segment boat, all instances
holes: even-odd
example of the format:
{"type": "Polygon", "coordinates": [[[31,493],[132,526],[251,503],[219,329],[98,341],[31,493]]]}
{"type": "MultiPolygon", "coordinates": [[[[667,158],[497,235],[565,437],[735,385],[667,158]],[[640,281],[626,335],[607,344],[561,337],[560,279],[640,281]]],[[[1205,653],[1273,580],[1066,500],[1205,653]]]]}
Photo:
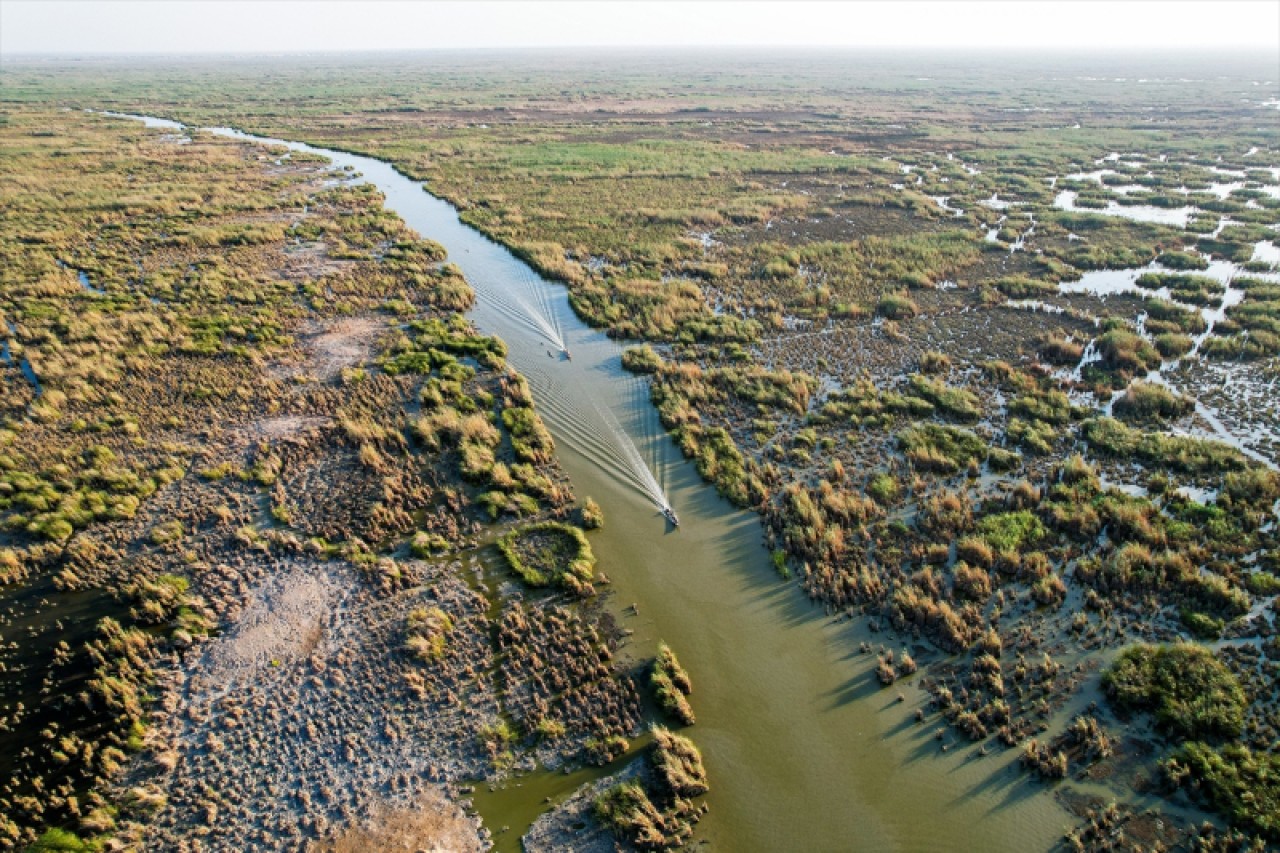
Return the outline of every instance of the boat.
{"type": "Polygon", "coordinates": [[[572,356],[570,351],[567,346],[563,348],[563,354],[566,360],[572,360],[572,356]]]}
{"type": "Polygon", "coordinates": [[[663,506],[662,513],[667,520],[675,527],[679,527],[680,524],[679,519],[674,510],[669,506],[663,506]]]}

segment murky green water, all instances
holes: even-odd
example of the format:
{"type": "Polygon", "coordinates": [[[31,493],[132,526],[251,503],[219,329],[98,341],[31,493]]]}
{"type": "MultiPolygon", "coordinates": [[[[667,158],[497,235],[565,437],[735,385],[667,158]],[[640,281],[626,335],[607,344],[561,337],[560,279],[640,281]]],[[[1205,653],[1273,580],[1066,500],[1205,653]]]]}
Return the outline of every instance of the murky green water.
{"type": "MultiPolygon", "coordinates": [[[[328,155],[339,165],[351,165],[386,193],[388,205],[419,233],[443,244],[480,295],[473,320],[508,343],[511,363],[529,378],[578,495],[595,497],[606,513],[606,528],[590,534],[601,568],[613,582],[613,606],[622,626],[635,632],[630,648],[636,658],[651,655],[659,638],[671,644],[692,676],[697,724],[690,733],[703,751],[713,787],[699,837],[719,851],[940,850],[1047,850],[1071,821],[1040,785],[1015,772],[1013,750],[982,757],[966,742],[943,752],[931,724],[917,725],[912,714],[925,697],[909,683],[882,691],[874,677],[874,656],[856,653],[862,639],[879,640],[852,622],[834,623],[808,602],[795,583],[781,582],[766,557],[758,518],[721,500],[663,434],[640,381],[620,371],[620,346],[586,327],[569,310],[563,288],[544,281],[509,252],[458,222],[455,211],[383,163],[340,152],[306,149],[328,155]],[[625,469],[622,441],[609,430],[614,417],[667,491],[683,525],[673,530],[625,469]],[[522,305],[552,314],[573,353],[572,362],[548,354],[549,341],[521,312],[522,305]]],[[[518,837],[535,815],[594,774],[584,771],[572,775],[537,773],[497,796],[482,792],[476,802],[490,828],[512,827],[498,837],[499,849],[518,850],[518,837]]]]}

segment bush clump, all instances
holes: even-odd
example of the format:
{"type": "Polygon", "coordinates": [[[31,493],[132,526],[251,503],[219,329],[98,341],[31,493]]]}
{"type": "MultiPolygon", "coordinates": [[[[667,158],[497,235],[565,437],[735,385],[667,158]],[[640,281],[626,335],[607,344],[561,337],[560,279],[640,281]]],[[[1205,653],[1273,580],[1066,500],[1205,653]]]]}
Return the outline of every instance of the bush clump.
{"type": "Polygon", "coordinates": [[[648,343],[640,346],[629,348],[623,352],[621,359],[622,367],[631,372],[642,374],[651,374],[660,371],[663,366],[663,359],[648,343]]]}
{"type": "Polygon", "coordinates": [[[1273,843],[1280,843],[1280,756],[1273,753],[1251,751],[1248,747],[1237,744],[1227,744],[1219,747],[1201,742],[1187,743],[1174,757],[1164,763],[1165,776],[1174,784],[1188,787],[1192,793],[1228,819],[1233,826],[1258,833],[1273,843]]]}
{"type": "Polygon", "coordinates": [[[919,313],[919,306],[904,292],[888,293],[881,297],[877,305],[877,314],[889,320],[898,320],[911,319],[919,313]]]}
{"type": "Polygon", "coordinates": [[[660,849],[665,847],[665,818],[653,804],[644,788],[639,782],[629,781],[609,788],[594,801],[594,813],[597,819],[618,837],[627,839],[640,849],[660,849]]]}
{"type": "Polygon", "coordinates": [[[1098,417],[1084,423],[1083,436],[1095,450],[1116,457],[1136,457],[1177,470],[1192,473],[1237,470],[1245,468],[1245,458],[1238,450],[1221,442],[1133,429],[1118,420],[1108,417],[1098,417]]]}
{"type": "Polygon", "coordinates": [[[1132,384],[1113,406],[1113,410],[1120,418],[1131,421],[1150,421],[1174,419],[1188,414],[1195,406],[1191,400],[1170,390],[1164,386],[1156,383],[1139,381],[1132,384]]]}
{"type": "Polygon", "coordinates": [[[969,430],[938,424],[926,423],[910,427],[897,435],[898,443],[910,462],[918,469],[948,474],[953,473],[972,462],[979,462],[988,456],[988,445],[978,436],[969,430]]]}
{"type": "Polygon", "coordinates": [[[648,772],[609,788],[595,799],[594,808],[595,817],[619,838],[643,850],[671,849],[686,843],[692,833],[692,824],[697,818],[698,812],[690,799],[708,792],[707,778],[700,754],[692,742],[661,727],[655,727],[653,744],[648,754],[648,772]]]}
{"type": "Polygon", "coordinates": [[[1247,699],[1241,686],[1230,670],[1207,649],[1191,642],[1165,646],[1137,645],[1126,649],[1103,675],[1103,686],[1110,699],[1123,709],[1150,711],[1161,728],[1187,738],[1221,737],[1228,738],[1238,736],[1243,729],[1247,699]]]}
{"type": "Polygon", "coordinates": [[[1044,537],[1047,531],[1039,518],[1026,509],[998,514],[985,517],[979,523],[979,530],[987,544],[998,552],[1007,553],[1018,553],[1025,547],[1034,544],[1044,537]]]}
{"type": "Polygon", "coordinates": [[[594,499],[587,497],[580,512],[582,525],[586,530],[598,529],[604,526],[604,516],[602,508],[594,499]]]}
{"type": "Polygon", "coordinates": [[[447,649],[448,635],[453,629],[454,623],[451,617],[438,607],[421,607],[413,610],[407,615],[405,628],[406,634],[405,648],[412,656],[421,662],[429,662],[438,660],[443,657],[447,649]]]}
{"type": "Polygon", "coordinates": [[[650,761],[657,781],[663,791],[674,797],[687,798],[702,795],[708,791],[707,777],[699,750],[689,739],[661,727],[654,727],[654,746],[650,754],[650,761]]]}

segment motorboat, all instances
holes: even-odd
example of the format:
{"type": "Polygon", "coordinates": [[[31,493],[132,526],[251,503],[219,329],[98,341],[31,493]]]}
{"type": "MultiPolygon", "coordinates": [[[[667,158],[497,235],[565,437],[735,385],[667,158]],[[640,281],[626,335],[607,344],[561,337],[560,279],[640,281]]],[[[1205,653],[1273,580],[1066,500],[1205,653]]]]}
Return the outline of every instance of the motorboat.
{"type": "Polygon", "coordinates": [[[674,527],[679,527],[680,523],[679,519],[674,510],[669,506],[664,506],[662,510],[663,515],[674,527]]]}
{"type": "Polygon", "coordinates": [[[564,356],[566,360],[572,360],[572,356],[570,350],[566,345],[562,351],[564,356]]]}

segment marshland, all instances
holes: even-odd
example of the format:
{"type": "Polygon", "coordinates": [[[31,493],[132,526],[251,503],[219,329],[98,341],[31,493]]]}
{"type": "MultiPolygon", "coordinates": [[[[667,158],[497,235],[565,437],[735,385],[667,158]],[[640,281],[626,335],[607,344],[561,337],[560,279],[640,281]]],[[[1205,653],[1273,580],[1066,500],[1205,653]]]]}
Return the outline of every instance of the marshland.
{"type": "Polygon", "coordinates": [[[402,55],[166,60],[6,61],[0,81],[0,306],[7,330],[0,456],[0,819],[0,843],[15,849],[364,849],[427,840],[446,849],[1115,849],[1250,850],[1279,844],[1280,344],[1280,86],[1267,56],[1048,57],[818,52],[402,55]]]}

